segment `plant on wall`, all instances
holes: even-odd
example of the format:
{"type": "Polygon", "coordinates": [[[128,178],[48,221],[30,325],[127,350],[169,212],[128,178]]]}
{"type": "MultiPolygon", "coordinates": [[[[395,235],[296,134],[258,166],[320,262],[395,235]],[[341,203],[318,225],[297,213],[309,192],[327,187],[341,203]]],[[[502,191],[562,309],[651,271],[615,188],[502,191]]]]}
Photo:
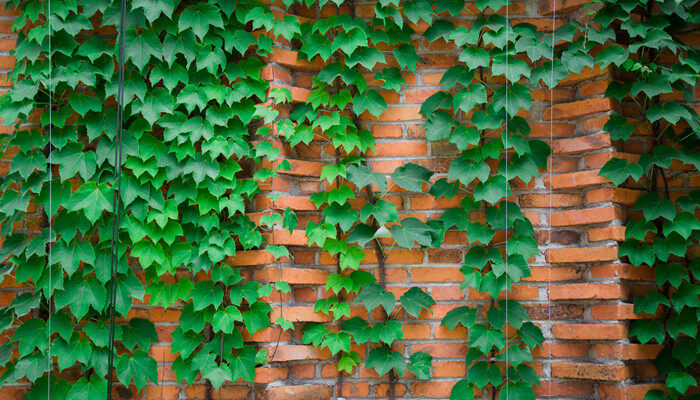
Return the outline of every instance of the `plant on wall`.
{"type": "Polygon", "coordinates": [[[655,342],[663,347],[654,364],[665,381],[666,390],[649,390],[644,399],[691,398],[689,388],[698,386],[696,371],[700,352],[697,341],[700,304],[699,266],[692,250],[697,246],[700,227],[696,211],[700,202],[699,191],[676,191],[675,187],[698,173],[698,151],[700,124],[696,111],[684,103],[695,101],[693,92],[700,70],[698,51],[683,42],[683,35],[693,30],[699,18],[694,1],[595,1],[589,6],[592,22],[584,25],[570,21],[566,27],[572,41],[562,56],[563,62],[593,64],[613,70],[615,80],[608,85],[605,96],[620,103],[619,113],[612,114],[604,127],[612,139],[618,141],[622,153],[615,154],[600,170],[600,175],[607,177],[614,185],[634,189],[638,195],[632,207],[619,254],[636,267],[652,267],[658,284],[634,298],[634,309],[642,318],[631,322],[629,335],[643,344],[655,342]]]}
{"type": "Polygon", "coordinates": [[[116,378],[126,386],[133,382],[140,391],[148,380],[157,382],[156,361],[147,354],[152,341],[159,341],[152,322],[131,316],[135,301],[149,294],[151,306],[183,304],[179,325],[172,333],[172,352],[179,353],[172,366],[179,380],[194,382],[198,375],[215,387],[238,378],[253,382],[255,366],[265,362],[266,354],[243,342],[242,329],[252,334],[269,326],[269,305],[261,299],[273,289],[245,279],[230,259],[238,249],[258,248],[263,242],[258,227],[245,215],[246,203],[276,171],[257,167],[263,159],[274,160],[279,152],[270,146],[250,144],[253,137],[266,133],[277,112],[264,102],[270,85],[261,78],[262,57],[271,50],[271,38],[252,34],[272,15],[265,5],[255,2],[223,2],[196,3],[129,1],[125,30],[125,81],[121,85],[113,65],[118,58],[113,32],[120,27],[120,2],[102,1],[51,1],[50,14],[43,1],[13,2],[9,5],[23,7],[13,26],[19,30],[13,93],[2,97],[2,119],[27,121],[4,139],[5,148],[18,151],[2,184],[3,258],[8,260],[2,275],[12,272],[15,280],[29,288],[2,312],[2,330],[18,324],[10,344],[2,345],[3,383],[26,377],[35,384],[30,396],[44,392],[50,378],[57,397],[93,399],[106,391],[109,325],[107,319],[110,290],[116,291],[115,310],[121,318],[114,332],[117,343],[116,378]],[[115,188],[114,169],[122,170],[119,210],[122,216],[117,232],[118,274],[110,277],[111,224],[115,212],[111,200],[115,188]],[[123,125],[123,167],[115,162],[115,138],[119,123],[123,125]],[[83,377],[69,384],[56,376],[64,370],[78,368],[83,377]],[[124,118],[117,120],[116,99],[123,94],[124,118]],[[16,358],[10,356],[14,344],[19,350],[16,358]],[[13,229],[23,220],[27,229],[13,229]],[[94,34],[98,31],[113,35],[106,38],[94,34]],[[48,363],[49,351],[58,364],[48,363]]]}

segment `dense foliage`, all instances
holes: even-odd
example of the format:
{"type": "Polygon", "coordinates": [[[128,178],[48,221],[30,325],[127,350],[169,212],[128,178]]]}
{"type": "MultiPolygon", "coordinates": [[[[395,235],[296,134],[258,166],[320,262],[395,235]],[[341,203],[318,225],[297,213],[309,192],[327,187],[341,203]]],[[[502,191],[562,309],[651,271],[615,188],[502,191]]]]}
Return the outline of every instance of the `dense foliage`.
{"type": "MultiPolygon", "coordinates": [[[[253,383],[256,366],[267,363],[267,354],[242,339],[271,326],[269,294],[291,290],[286,282],[260,285],[232,262],[237,251],[263,248],[279,259],[291,256],[285,246],[266,244],[263,233],[278,226],[293,232],[300,220],[291,208],[253,220],[247,214],[254,196],[265,196],[271,179],[290,167],[278,147],[324,143],[333,161],[324,166],[319,177],[322,189],[310,197],[323,220],[305,225],[309,246],[317,246],[337,264],[326,283],[327,297],[317,300],[315,310],[329,316],[332,324],[312,323],[303,327],[303,343],[325,348],[336,358],[341,376],[364,366],[389,379],[391,387],[408,372],[418,379],[431,379],[431,356],[421,352],[406,354],[391,345],[404,337],[399,318],[416,318],[436,303],[428,293],[414,286],[398,296],[387,288],[385,260],[394,248],[439,248],[449,230],[466,231],[469,242],[464,260],[462,289],[488,294],[492,301],[453,308],[441,322],[450,330],[462,325],[468,332],[467,375],[452,389],[453,400],[470,399],[479,391],[531,399],[539,377],[528,363],[544,336],[518,301],[498,297],[530,273],[527,260],[539,252],[532,225],[511,196],[511,188],[523,188],[546,167],[550,149],[544,141],[528,139],[532,87],[553,88],[561,78],[597,63],[620,71],[605,95],[632,105],[605,125],[614,140],[633,140],[644,129],[646,152],[641,157],[613,158],[600,172],[614,183],[648,191],[634,205],[641,217],[630,224],[620,253],[634,264],[654,266],[660,288],[635,299],[635,312],[655,313],[661,305],[663,318],[635,320],[630,333],[644,343],[653,339],[666,346],[657,363],[675,400],[698,382],[686,370],[697,365],[698,266],[688,249],[697,244],[697,192],[677,198],[666,188],[670,179],[697,172],[697,114],[682,101],[690,100],[699,69],[697,52],[677,39],[697,17],[692,1],[667,2],[606,1],[591,8],[592,23],[568,22],[551,35],[493,12],[507,10],[508,1],[478,1],[470,27],[457,27],[448,19],[464,10],[465,1],[383,0],[374,4],[374,18],[357,18],[354,5],[346,2],[351,12],[310,20],[271,11],[269,5],[255,1],[129,0],[124,85],[119,86],[117,69],[120,1],[60,0],[49,2],[12,0],[9,4],[22,10],[13,27],[19,31],[13,92],[0,98],[0,117],[7,122],[19,120],[13,134],[3,137],[5,149],[16,151],[1,189],[2,276],[28,288],[0,313],[0,330],[16,329],[9,344],[0,346],[1,384],[26,377],[33,385],[27,399],[41,398],[50,384],[54,399],[103,399],[107,385],[110,292],[116,291],[116,380],[139,389],[158,379],[157,363],[147,352],[158,336],[139,300],[149,293],[150,306],[181,307],[180,325],[172,333],[173,368],[179,381],[205,380],[214,389],[240,378],[253,383]],[[435,178],[425,166],[407,162],[388,176],[373,170],[367,154],[374,149],[374,137],[359,121],[388,111],[383,93],[399,92],[406,83],[401,73],[415,71],[420,62],[412,39],[452,43],[459,51],[459,63],[444,73],[442,90],[421,104],[427,140],[451,142],[461,152],[450,164],[447,176],[435,178]],[[277,42],[297,48],[300,60],[323,61],[307,100],[293,103],[289,90],[271,86],[261,73],[277,42]],[[437,219],[401,218],[389,194],[400,191],[461,200],[437,219]],[[117,236],[118,274],[111,277],[112,221],[116,210],[122,214],[117,236]],[[115,160],[115,133],[123,125],[123,167],[115,160]],[[121,175],[119,211],[113,208],[114,169],[121,175]],[[69,382],[55,377],[66,369],[78,369],[79,380],[69,382]],[[115,105],[122,89],[124,116],[119,122],[115,105]],[[363,316],[350,316],[352,303],[364,305],[363,316]],[[429,25],[423,33],[413,31],[418,22],[429,25]],[[279,114],[280,105],[291,108],[289,115],[279,114]],[[367,343],[365,359],[356,349],[367,343]],[[40,226],[40,234],[23,226],[40,226]]],[[[282,330],[294,327],[282,317],[273,322],[282,330]]],[[[284,0],[290,11],[296,2],[284,0]]],[[[664,398],[656,390],[649,398],[664,398]]]]}

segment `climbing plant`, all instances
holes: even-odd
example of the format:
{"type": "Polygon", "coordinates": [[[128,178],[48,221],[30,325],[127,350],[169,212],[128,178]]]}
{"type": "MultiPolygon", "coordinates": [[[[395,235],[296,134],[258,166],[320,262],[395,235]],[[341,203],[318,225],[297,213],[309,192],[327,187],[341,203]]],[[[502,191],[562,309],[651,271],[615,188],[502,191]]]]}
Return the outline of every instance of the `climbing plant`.
{"type": "MultiPolygon", "coordinates": [[[[460,51],[458,63],[445,72],[440,82],[444,89],[429,97],[422,105],[420,111],[427,119],[423,127],[429,141],[447,140],[461,152],[450,164],[447,176],[435,182],[429,192],[437,198],[461,198],[459,207],[449,209],[439,218],[445,228],[466,231],[469,244],[461,271],[464,278],[462,289],[470,289],[477,293],[486,293],[493,299],[487,306],[462,306],[448,311],[441,324],[451,330],[460,325],[468,330],[467,375],[452,388],[451,399],[473,399],[477,391],[487,389],[503,397],[534,398],[533,385],[540,383],[537,374],[528,363],[533,360],[531,350],[541,344],[543,336],[539,328],[531,322],[524,307],[513,299],[497,299],[511,289],[511,285],[530,275],[528,259],[539,252],[532,224],[523,214],[517,204],[510,200],[511,187],[527,184],[545,168],[550,150],[547,144],[539,140],[529,140],[530,127],[522,115],[530,110],[531,101],[530,88],[525,84],[528,79],[537,87],[548,65],[543,65],[531,72],[530,64],[540,64],[551,55],[551,40],[546,40],[533,25],[523,23],[513,25],[508,17],[487,12],[509,6],[508,2],[477,3],[478,14],[468,27],[457,27],[450,21],[438,19],[422,34],[430,43],[441,39],[452,44],[460,51]],[[509,326],[518,330],[516,335],[506,333],[509,326]],[[479,317],[485,312],[485,320],[479,317]]],[[[447,12],[453,15],[461,11],[461,6],[447,12]]]]}
{"type": "Polygon", "coordinates": [[[387,288],[386,258],[391,249],[386,249],[383,240],[392,237],[396,245],[410,248],[416,243],[429,246],[440,241],[440,227],[412,218],[399,219],[397,205],[385,199],[395,186],[410,191],[421,191],[423,183],[428,182],[432,173],[421,165],[407,164],[392,174],[390,184],[385,175],[373,171],[366,157],[366,152],[374,150],[374,139],[368,130],[362,128],[358,118],[362,115],[377,117],[387,110],[387,104],[379,90],[398,92],[404,82],[400,69],[415,71],[418,60],[415,48],[410,43],[412,31],[404,21],[395,3],[374,5],[375,18],[369,22],[349,14],[340,14],[302,24],[299,35],[305,39],[300,49],[301,57],[310,61],[317,57],[327,63],[314,78],[308,100],[296,106],[290,116],[290,130],[284,133],[290,146],[314,141],[327,146],[334,155],[333,162],[323,167],[320,178],[326,189],[312,195],[311,200],[322,212],[324,219],[319,224],[309,220],[305,230],[310,246],[318,246],[336,260],[336,271],[327,279],[326,288],[332,295],[316,301],[315,310],[327,314],[340,325],[338,331],[331,332],[323,323],[311,323],[304,327],[303,343],[329,349],[332,355],[338,354],[338,370],[350,374],[361,361],[361,355],[350,346],[371,343],[364,365],[381,376],[388,375],[390,382],[388,395],[393,399],[395,382],[407,369],[420,379],[430,379],[431,355],[417,351],[408,357],[391,347],[394,342],[403,338],[402,324],[395,319],[402,312],[415,317],[435,303],[431,296],[417,286],[409,289],[399,297],[401,307],[397,307],[396,295],[387,288]],[[376,48],[381,43],[391,46],[398,66],[382,67],[387,61],[384,53],[376,48]],[[363,304],[367,314],[351,318],[350,307],[351,302],[363,304]],[[377,267],[374,274],[359,267],[363,261],[374,263],[377,267]],[[362,72],[376,70],[370,85],[362,72]],[[375,308],[380,315],[379,319],[372,317],[375,308]]]}
{"type": "MultiPolygon", "coordinates": [[[[213,387],[242,378],[252,383],[256,366],[265,362],[267,354],[243,343],[242,330],[250,335],[269,326],[269,305],[260,299],[273,289],[245,279],[231,260],[237,250],[257,248],[264,242],[258,228],[245,213],[246,204],[259,190],[259,183],[275,175],[277,170],[258,166],[264,160],[274,161],[279,152],[268,143],[251,146],[252,138],[265,134],[277,114],[267,99],[269,84],[261,78],[262,58],[270,52],[273,39],[253,32],[273,28],[274,18],[266,5],[258,2],[194,2],[135,0],[127,2],[125,35],[116,39],[125,41],[125,82],[120,86],[114,66],[119,61],[114,31],[120,28],[120,2],[63,0],[50,2],[12,1],[7,5],[21,8],[13,27],[18,30],[17,63],[11,77],[16,83],[10,95],[2,97],[2,117],[5,122],[21,121],[4,140],[5,150],[17,149],[8,174],[2,181],[2,258],[7,261],[1,272],[29,288],[2,311],[2,330],[17,324],[10,343],[2,346],[3,384],[25,377],[34,385],[27,398],[40,398],[50,384],[53,398],[104,399],[107,383],[109,291],[116,291],[115,309],[120,317],[115,333],[118,354],[115,379],[128,386],[132,380],[138,390],[158,379],[157,362],[147,354],[152,342],[159,340],[155,328],[133,304],[148,294],[151,306],[167,307],[183,301],[180,324],[172,333],[172,352],[179,353],[172,365],[178,379],[193,383],[199,374],[213,387]],[[118,274],[110,277],[110,242],[112,238],[114,169],[121,170],[121,222],[117,231],[118,274]],[[66,369],[77,369],[83,376],[73,383],[56,377],[66,369]],[[124,118],[118,121],[115,106],[119,94],[123,94],[124,118]],[[124,127],[122,144],[114,144],[119,123],[124,127]],[[123,151],[124,165],[117,165],[116,146],[123,151]],[[58,359],[56,364],[49,362],[49,355],[58,359]]],[[[284,99],[288,93],[278,90],[269,94],[284,99]]]]}
{"type": "Polygon", "coordinates": [[[677,184],[688,184],[690,177],[697,175],[699,166],[698,150],[700,126],[697,112],[686,104],[695,100],[693,91],[700,73],[700,53],[682,40],[685,33],[696,31],[699,16],[695,1],[617,1],[591,2],[589,9],[593,19],[587,25],[571,22],[566,27],[572,41],[561,57],[565,63],[597,64],[599,68],[610,68],[615,79],[608,85],[605,96],[620,103],[619,112],[611,115],[604,127],[613,140],[619,141],[622,152],[612,157],[600,171],[600,175],[608,178],[613,184],[635,190],[639,195],[633,205],[625,231],[625,239],[619,248],[619,254],[636,267],[652,267],[657,286],[634,298],[634,311],[644,318],[632,321],[629,335],[643,344],[657,342],[662,348],[654,363],[659,373],[665,380],[665,390],[653,389],[646,394],[645,399],[690,398],[689,388],[698,386],[696,370],[700,359],[700,348],[697,341],[700,304],[699,265],[695,255],[700,227],[697,215],[700,193],[696,190],[675,191],[677,184]]]}
{"type": "MultiPolygon", "coordinates": [[[[508,297],[511,285],[530,275],[528,260],[539,252],[532,225],[512,197],[514,188],[524,188],[547,166],[548,144],[528,137],[531,88],[554,88],[560,79],[589,67],[612,69],[614,79],[604,94],[622,105],[604,127],[623,150],[599,171],[616,185],[641,191],[619,253],[633,264],[653,267],[659,287],[635,298],[634,311],[652,317],[633,321],[629,334],[644,344],[653,340],[664,347],[655,363],[669,390],[650,390],[647,399],[684,398],[697,381],[692,371],[698,364],[698,267],[693,250],[698,245],[697,191],[675,192],[672,184],[698,174],[698,116],[689,105],[700,68],[698,52],[681,39],[698,24],[696,1],[595,0],[588,8],[589,19],[571,20],[551,34],[541,34],[534,25],[510,21],[508,0],[476,1],[465,26],[456,26],[449,18],[465,12],[466,1],[382,0],[374,3],[368,18],[353,1],[282,1],[289,14],[257,1],[130,0],[125,3],[107,0],[10,0],[6,5],[19,9],[13,28],[18,32],[12,93],[0,97],[0,117],[14,128],[1,138],[4,152],[14,154],[7,175],[0,180],[1,279],[12,279],[25,290],[0,312],[0,331],[13,330],[10,341],[0,347],[1,385],[25,378],[33,385],[25,398],[38,400],[50,389],[54,399],[103,399],[110,379],[139,390],[158,379],[158,365],[149,348],[160,339],[145,306],[181,308],[180,323],[172,332],[173,370],[178,381],[206,382],[208,395],[226,382],[254,381],[256,367],[267,363],[267,353],[242,340],[271,325],[268,299],[273,290],[290,292],[286,282],[260,285],[235,265],[236,252],[264,248],[277,259],[292,257],[288,249],[265,239],[279,225],[293,233],[300,220],[290,207],[251,220],[249,205],[280,172],[290,168],[277,146],[319,145],[327,156],[319,177],[321,189],[310,198],[322,218],[306,222],[305,237],[336,263],[314,308],[331,322],[304,325],[302,343],[326,349],[335,357],[341,377],[363,367],[389,378],[389,398],[407,370],[419,380],[431,379],[431,355],[401,350],[402,319],[417,318],[436,302],[420,287],[388,288],[386,261],[394,249],[440,248],[447,231],[466,231],[462,290],[488,295],[489,300],[451,309],[441,321],[450,331],[461,325],[468,332],[467,373],[452,389],[451,400],[470,399],[483,390],[495,396],[533,398],[539,378],[529,363],[544,337],[520,303],[508,297]],[[459,62],[444,73],[440,90],[421,105],[426,140],[449,142],[459,151],[444,175],[420,165],[407,162],[388,175],[373,170],[371,156],[376,144],[365,123],[389,111],[385,97],[400,92],[420,63],[415,40],[431,44],[442,40],[459,50],[459,62]],[[278,44],[297,49],[301,61],[320,62],[322,68],[313,76],[309,99],[294,101],[289,90],[270,86],[262,71],[278,44]],[[402,216],[391,195],[399,192],[459,200],[459,205],[428,221],[402,216]],[[321,8],[332,5],[336,13],[302,21],[291,12],[297,6],[321,8]],[[108,376],[109,355],[114,351],[115,375],[108,376]],[[351,314],[351,304],[362,304],[361,316],[351,314]],[[80,377],[72,381],[64,379],[68,370],[80,377]],[[113,326],[109,317],[112,306],[118,318],[113,326]],[[292,105],[288,116],[278,110],[292,105]]],[[[284,331],[294,325],[281,317],[274,323],[284,331]]]]}

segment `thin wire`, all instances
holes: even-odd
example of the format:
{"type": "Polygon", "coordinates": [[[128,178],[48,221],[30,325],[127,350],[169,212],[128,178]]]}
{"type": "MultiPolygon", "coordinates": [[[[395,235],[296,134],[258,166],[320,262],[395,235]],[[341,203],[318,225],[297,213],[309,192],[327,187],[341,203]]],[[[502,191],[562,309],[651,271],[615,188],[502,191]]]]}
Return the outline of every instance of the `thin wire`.
{"type": "MultiPolygon", "coordinates": [[[[49,122],[49,152],[48,156],[49,186],[49,209],[48,213],[52,213],[52,147],[52,68],[52,56],[51,39],[52,33],[50,0],[46,0],[47,7],[47,11],[46,15],[48,28],[48,46],[49,50],[48,69],[48,90],[49,98],[48,102],[49,122]]],[[[49,293],[47,297],[48,309],[48,357],[47,364],[48,372],[47,399],[51,399],[51,373],[53,369],[51,353],[51,337],[52,333],[51,324],[51,317],[52,311],[51,296],[53,292],[52,277],[52,245],[49,244],[48,255],[49,293]]],[[[53,215],[47,215],[49,221],[49,242],[53,239],[52,219],[53,215]]]]}
{"type": "MultiPolygon", "coordinates": [[[[555,41],[556,19],[556,1],[553,1],[552,37],[551,62],[551,77],[550,84],[553,84],[554,80],[554,55],[555,41]]],[[[553,165],[553,153],[550,157],[551,163],[549,167],[550,171],[549,174],[550,178],[549,191],[549,214],[551,217],[552,211],[552,202],[551,165],[553,165]]],[[[548,358],[550,369],[550,376],[548,382],[548,395],[551,396],[551,387],[552,383],[551,368],[551,357],[552,349],[550,344],[548,354],[548,358]]],[[[551,289],[551,261],[547,258],[548,268],[548,294],[551,289]]],[[[548,311],[548,324],[551,328],[552,317],[551,319],[551,302],[549,298],[547,299],[548,311]]],[[[553,118],[550,118],[550,144],[553,143],[553,118]]],[[[551,246],[552,228],[550,222],[548,225],[548,245],[551,246]]],[[[553,92],[554,88],[550,86],[550,111],[553,106],[553,92]]]]}
{"type": "MultiPolygon", "coordinates": [[[[506,339],[505,355],[506,365],[505,363],[506,381],[509,381],[508,352],[509,348],[508,343],[508,295],[510,279],[508,272],[508,224],[508,197],[509,181],[508,166],[509,162],[508,151],[508,138],[510,134],[508,127],[508,121],[509,117],[508,110],[508,76],[509,56],[508,52],[510,24],[509,19],[509,1],[506,4],[506,22],[505,26],[506,30],[505,69],[505,74],[506,78],[505,83],[505,157],[505,164],[506,178],[505,183],[506,187],[505,215],[505,265],[506,283],[505,300],[506,326],[504,330],[505,339],[506,339]]],[[[506,400],[508,399],[509,385],[506,383],[506,400]]]]}
{"type": "Polygon", "coordinates": [[[117,99],[118,103],[117,108],[117,131],[115,139],[115,154],[114,175],[116,188],[113,193],[113,215],[112,228],[111,249],[110,314],[109,354],[108,355],[108,382],[107,399],[112,400],[112,395],[114,360],[115,311],[116,293],[116,280],[117,268],[119,257],[119,245],[118,236],[120,221],[119,202],[120,198],[122,159],[123,155],[122,148],[124,88],[125,41],[126,11],[126,0],[121,0],[121,14],[119,31],[117,39],[119,46],[119,85],[117,99]]]}

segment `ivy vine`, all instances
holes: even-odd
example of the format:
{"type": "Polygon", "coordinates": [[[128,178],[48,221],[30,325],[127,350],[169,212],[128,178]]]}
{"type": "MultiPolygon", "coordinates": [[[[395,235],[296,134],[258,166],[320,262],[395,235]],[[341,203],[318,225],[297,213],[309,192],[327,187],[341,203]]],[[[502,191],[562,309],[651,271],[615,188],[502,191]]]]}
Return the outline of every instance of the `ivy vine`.
{"type": "MultiPolygon", "coordinates": [[[[698,243],[698,191],[675,192],[669,182],[698,174],[698,115],[688,103],[700,69],[698,52],[680,39],[698,24],[696,1],[597,0],[590,5],[591,23],[570,21],[550,35],[492,12],[509,9],[509,0],[477,0],[467,28],[442,18],[463,13],[466,1],[384,0],[374,3],[373,18],[358,18],[354,2],[332,1],[351,12],[302,21],[291,12],[281,15],[259,1],[128,0],[124,86],[120,87],[116,71],[120,2],[107,0],[55,0],[11,0],[6,4],[20,10],[13,27],[18,33],[12,93],[0,97],[0,116],[14,131],[2,137],[3,151],[14,153],[8,174],[0,180],[1,279],[12,279],[26,289],[0,312],[0,331],[14,330],[10,342],[0,346],[1,385],[25,378],[33,385],[25,398],[40,399],[49,388],[56,399],[103,399],[109,378],[140,390],[149,382],[157,383],[158,365],[148,352],[159,337],[144,305],[181,309],[180,324],[172,332],[173,369],[179,382],[206,382],[208,395],[226,382],[254,381],[256,367],[267,363],[267,352],[242,340],[271,325],[268,297],[273,291],[290,292],[288,283],[259,284],[233,263],[237,252],[264,248],[277,259],[291,256],[284,246],[265,243],[265,232],[279,225],[292,232],[300,222],[292,209],[263,215],[257,223],[248,216],[251,202],[279,172],[291,168],[273,142],[282,140],[290,147],[320,143],[333,151],[332,160],[320,170],[321,189],[310,198],[323,218],[304,227],[309,246],[317,246],[337,263],[326,283],[328,296],[316,301],[315,311],[328,315],[332,324],[312,323],[304,325],[302,343],[328,349],[337,360],[340,377],[363,366],[389,378],[389,398],[407,371],[420,380],[431,379],[431,355],[401,352],[395,344],[404,337],[400,319],[417,318],[436,302],[419,286],[396,292],[387,286],[386,258],[394,248],[439,248],[450,229],[467,232],[462,289],[488,294],[490,302],[452,308],[440,323],[451,330],[461,324],[468,332],[467,375],[452,388],[451,400],[472,399],[478,392],[532,399],[539,379],[531,365],[532,351],[545,339],[522,305],[506,296],[512,285],[529,276],[528,260],[539,252],[532,225],[511,197],[513,187],[523,187],[547,167],[548,144],[528,137],[532,87],[555,87],[559,80],[588,66],[613,67],[617,74],[604,95],[622,102],[624,113],[611,116],[605,127],[614,141],[642,143],[645,154],[612,158],[599,172],[616,184],[643,191],[633,208],[639,212],[629,224],[619,253],[633,264],[653,266],[659,288],[636,298],[633,311],[661,317],[633,321],[629,334],[644,344],[654,339],[664,347],[655,363],[669,390],[648,392],[647,399],[684,398],[697,381],[691,370],[698,368],[698,266],[692,250],[698,243]],[[374,150],[374,139],[361,120],[380,116],[389,109],[382,94],[401,91],[406,84],[402,72],[415,72],[420,62],[414,40],[447,41],[459,50],[459,62],[443,74],[441,90],[421,104],[426,139],[448,142],[460,150],[446,174],[437,174],[418,164],[406,163],[387,176],[374,171],[367,153],[374,150]],[[314,79],[308,100],[295,104],[287,118],[276,107],[293,101],[289,90],[270,86],[261,73],[276,40],[296,46],[301,60],[324,62],[314,79]],[[459,205],[428,221],[402,216],[389,195],[400,190],[459,200],[459,205]],[[116,376],[108,377],[110,291],[116,291],[116,376]],[[123,126],[123,165],[119,210],[113,209],[116,133],[123,126]],[[111,278],[111,239],[118,243],[117,276],[111,278]],[[118,120],[116,106],[121,89],[124,96],[122,121],[118,120]],[[114,239],[111,227],[115,212],[123,216],[114,239]],[[362,316],[350,316],[353,302],[364,305],[362,316]],[[64,380],[66,370],[76,371],[77,381],[64,380]],[[421,22],[429,26],[423,33],[413,30],[421,22]]],[[[298,5],[323,7],[327,2],[282,0],[288,11],[298,5]]],[[[280,316],[274,324],[285,331],[294,325],[280,316]]]]}

